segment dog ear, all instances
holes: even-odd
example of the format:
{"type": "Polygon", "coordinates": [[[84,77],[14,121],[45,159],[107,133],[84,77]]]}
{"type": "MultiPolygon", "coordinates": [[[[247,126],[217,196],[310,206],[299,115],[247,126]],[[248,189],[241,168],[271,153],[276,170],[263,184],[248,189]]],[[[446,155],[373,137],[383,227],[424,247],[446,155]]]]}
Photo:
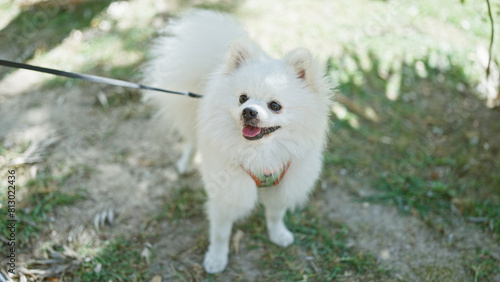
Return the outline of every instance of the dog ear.
{"type": "Polygon", "coordinates": [[[312,56],[310,52],[306,49],[299,48],[292,51],[287,54],[284,58],[285,62],[294,69],[297,76],[297,78],[301,79],[306,80],[310,74],[312,62],[312,56]]]}
{"type": "Polygon", "coordinates": [[[239,68],[243,64],[252,58],[258,56],[259,52],[259,48],[251,40],[244,38],[240,38],[242,39],[237,39],[231,44],[229,57],[227,61],[227,73],[230,73],[235,70],[239,68]]]}
{"type": "Polygon", "coordinates": [[[291,67],[295,73],[297,78],[302,80],[309,86],[313,88],[317,87],[315,81],[318,77],[321,72],[318,68],[317,64],[313,58],[311,53],[306,49],[300,48],[292,51],[286,54],[284,58],[285,63],[291,67]]]}

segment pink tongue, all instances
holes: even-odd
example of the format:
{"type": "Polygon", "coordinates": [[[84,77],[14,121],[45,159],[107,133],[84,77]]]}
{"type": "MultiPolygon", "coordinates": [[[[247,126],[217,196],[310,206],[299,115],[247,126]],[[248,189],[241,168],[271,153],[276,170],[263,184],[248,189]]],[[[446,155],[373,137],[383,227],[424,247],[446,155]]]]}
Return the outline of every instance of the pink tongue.
{"type": "Polygon", "coordinates": [[[243,128],[242,132],[244,136],[249,137],[253,137],[257,135],[261,132],[261,129],[259,127],[255,127],[248,125],[247,125],[243,128]]]}

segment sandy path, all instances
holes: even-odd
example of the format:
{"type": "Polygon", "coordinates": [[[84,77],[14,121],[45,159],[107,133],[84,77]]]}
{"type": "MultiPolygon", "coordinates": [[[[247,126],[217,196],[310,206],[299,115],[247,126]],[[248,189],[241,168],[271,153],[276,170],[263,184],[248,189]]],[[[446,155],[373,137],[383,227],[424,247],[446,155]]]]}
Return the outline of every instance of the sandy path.
{"type": "MultiPolygon", "coordinates": [[[[358,201],[341,187],[330,187],[326,193],[326,200],[323,208],[330,218],[344,221],[355,235],[352,243],[356,248],[368,251],[377,256],[380,263],[392,270],[392,274],[397,278],[414,281],[472,281],[472,267],[477,254],[477,250],[488,248],[493,253],[500,254],[500,247],[474,226],[456,218],[452,219],[447,223],[443,222],[443,232],[439,232],[426,226],[422,221],[412,216],[401,215],[395,207],[365,203],[358,201]]],[[[500,277],[495,277],[492,281],[497,281],[500,277]]]]}

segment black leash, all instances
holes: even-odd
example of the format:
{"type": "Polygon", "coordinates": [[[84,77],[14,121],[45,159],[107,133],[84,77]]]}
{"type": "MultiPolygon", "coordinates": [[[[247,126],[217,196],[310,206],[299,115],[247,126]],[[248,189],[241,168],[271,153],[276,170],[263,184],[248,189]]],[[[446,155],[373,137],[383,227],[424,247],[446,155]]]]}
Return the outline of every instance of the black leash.
{"type": "Polygon", "coordinates": [[[21,63],[4,60],[0,59],[0,65],[8,67],[24,69],[66,77],[75,79],[79,79],[93,82],[123,87],[130,88],[148,90],[161,92],[173,94],[182,95],[194,98],[201,98],[204,96],[189,92],[174,91],[157,88],[126,81],[116,79],[97,76],[93,75],[81,74],[69,72],[47,68],[21,63]]]}

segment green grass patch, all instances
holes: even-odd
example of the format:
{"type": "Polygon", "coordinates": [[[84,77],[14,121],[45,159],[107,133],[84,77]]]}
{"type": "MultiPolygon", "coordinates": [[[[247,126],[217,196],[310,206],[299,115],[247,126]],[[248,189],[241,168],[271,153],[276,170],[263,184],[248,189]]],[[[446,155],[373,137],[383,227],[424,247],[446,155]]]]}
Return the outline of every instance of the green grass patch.
{"type": "MultiPolygon", "coordinates": [[[[21,248],[29,244],[30,240],[37,237],[39,232],[46,229],[46,225],[53,210],[57,207],[66,205],[70,205],[86,197],[84,189],[71,193],[67,193],[60,190],[61,187],[71,174],[68,174],[61,177],[54,176],[49,170],[47,170],[38,174],[36,178],[28,181],[25,186],[16,185],[16,216],[18,220],[16,227],[16,244],[21,248]],[[19,195],[23,195],[21,198],[19,195]]],[[[2,208],[0,211],[0,218],[7,218],[7,209],[2,208]]],[[[7,230],[3,230],[2,234],[7,237],[7,230]]]]}
{"type": "MultiPolygon", "coordinates": [[[[357,251],[349,243],[349,238],[352,234],[344,223],[331,221],[321,216],[313,204],[287,215],[286,224],[294,234],[295,238],[294,244],[287,248],[278,247],[268,240],[263,207],[259,207],[255,214],[234,226],[234,230],[240,229],[249,234],[249,238],[244,248],[248,250],[264,247],[265,252],[258,264],[261,269],[266,272],[265,279],[270,280],[287,280],[292,281],[303,280],[322,281],[345,278],[362,279],[380,279],[389,277],[389,272],[377,265],[376,258],[369,254],[357,251]]],[[[206,197],[203,190],[196,190],[185,187],[171,190],[161,210],[155,219],[159,221],[166,219],[175,222],[185,219],[202,216],[204,203],[206,197]]],[[[216,279],[220,275],[209,275],[205,277],[209,280],[216,279]]],[[[188,277],[180,272],[179,278],[188,277]]],[[[239,277],[236,272],[234,277],[239,277]]],[[[203,244],[207,244],[203,238],[203,244]]]]}
{"type": "Polygon", "coordinates": [[[153,275],[145,260],[141,255],[145,243],[140,237],[128,238],[124,236],[120,236],[113,240],[96,251],[90,260],[85,260],[81,265],[79,269],[69,274],[67,278],[71,280],[76,279],[83,281],[149,281],[153,275]]]}
{"type": "Polygon", "coordinates": [[[474,281],[492,281],[494,275],[500,275],[500,267],[498,264],[498,258],[494,258],[489,250],[481,250],[478,254],[475,263],[470,267],[474,275],[474,281]]]}
{"type": "Polygon", "coordinates": [[[313,205],[308,205],[307,207],[287,215],[285,223],[295,237],[294,243],[286,248],[276,246],[268,240],[265,225],[264,208],[259,208],[257,214],[249,219],[244,223],[237,227],[244,230],[249,229],[251,233],[247,248],[257,247],[260,243],[265,242],[265,252],[259,264],[262,270],[271,269],[280,270],[267,272],[266,279],[284,281],[302,281],[306,280],[317,281],[331,281],[337,279],[370,280],[378,280],[389,277],[389,272],[379,267],[374,256],[356,250],[349,243],[350,231],[344,223],[334,221],[321,217],[313,205]]]}
{"type": "Polygon", "coordinates": [[[0,37],[4,37],[17,47],[15,56],[20,58],[10,58],[15,59],[27,60],[32,57],[38,52],[44,52],[53,48],[63,40],[71,31],[80,29],[88,26],[91,22],[93,14],[98,13],[107,7],[112,2],[108,0],[104,1],[85,1],[78,5],[67,4],[62,1],[40,1],[31,5],[27,5],[11,20],[7,26],[0,31],[0,37]]]}
{"type": "Polygon", "coordinates": [[[339,181],[338,171],[345,170],[350,177],[354,175],[366,178],[381,193],[363,199],[378,201],[391,201],[402,211],[425,217],[438,214],[447,218],[452,212],[472,219],[493,234],[500,234],[500,176],[494,172],[500,170],[499,145],[500,137],[499,112],[487,109],[482,101],[473,94],[477,76],[470,77],[471,65],[461,52],[446,52],[429,49],[428,53],[403,60],[397,56],[389,57],[392,66],[384,67],[387,63],[375,51],[369,54],[370,68],[363,69],[359,53],[348,53],[353,59],[337,62],[330,60],[330,72],[340,78],[339,89],[357,108],[347,106],[348,113],[357,117],[357,125],[352,123],[349,116],[337,114],[330,145],[325,158],[326,173],[333,181],[339,181]],[[367,120],[365,112],[369,109],[376,113],[378,121],[367,120]],[[362,78],[362,84],[356,80],[357,72],[362,78]]]}
{"type": "Polygon", "coordinates": [[[195,6],[196,8],[214,10],[222,12],[233,13],[234,13],[243,2],[242,0],[230,1],[226,1],[222,0],[224,1],[206,1],[205,3],[201,2],[195,6]]]}
{"type": "Polygon", "coordinates": [[[203,216],[203,209],[206,198],[204,190],[200,189],[193,189],[187,186],[183,186],[179,188],[169,190],[166,198],[161,210],[160,210],[154,219],[159,221],[167,219],[171,221],[178,222],[183,219],[199,216],[203,216]]]}

